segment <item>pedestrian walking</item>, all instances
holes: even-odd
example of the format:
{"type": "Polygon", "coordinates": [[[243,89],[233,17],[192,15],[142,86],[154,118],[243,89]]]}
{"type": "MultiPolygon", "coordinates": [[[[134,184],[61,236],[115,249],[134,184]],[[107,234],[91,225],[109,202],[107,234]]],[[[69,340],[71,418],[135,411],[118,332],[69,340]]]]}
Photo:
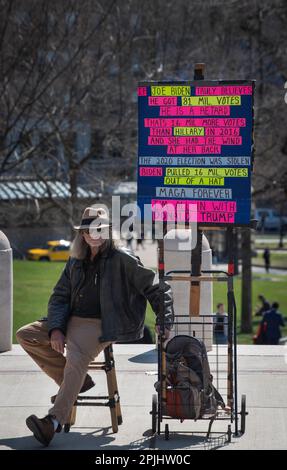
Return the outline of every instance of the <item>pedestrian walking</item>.
{"type": "Polygon", "coordinates": [[[263,253],[263,257],[265,265],[265,269],[267,273],[269,272],[270,264],[270,252],[269,248],[265,248],[264,252],[263,253]]]}

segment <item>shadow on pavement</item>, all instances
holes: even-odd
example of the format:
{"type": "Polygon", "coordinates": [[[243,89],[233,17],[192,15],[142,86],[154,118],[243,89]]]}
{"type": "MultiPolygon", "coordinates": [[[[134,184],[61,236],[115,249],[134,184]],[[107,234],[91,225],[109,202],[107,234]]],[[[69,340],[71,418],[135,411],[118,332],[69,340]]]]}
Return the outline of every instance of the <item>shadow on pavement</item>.
{"type": "Polygon", "coordinates": [[[0,439],[0,447],[4,447],[15,450],[101,450],[159,450],[175,450],[179,449],[186,450],[212,450],[226,446],[226,440],[224,435],[217,437],[207,439],[203,436],[192,434],[192,435],[176,433],[170,433],[170,439],[166,441],[163,434],[159,436],[156,433],[154,436],[150,430],[145,431],[142,438],[131,442],[125,445],[112,445],[115,438],[110,428],[79,428],[82,430],[78,432],[70,431],[68,434],[62,433],[55,436],[49,447],[42,446],[32,435],[28,436],[0,439]],[[89,434],[88,429],[93,429],[89,434]]]}
{"type": "Polygon", "coordinates": [[[157,363],[157,351],[155,348],[154,350],[148,351],[144,353],[132,357],[128,359],[130,361],[128,362],[139,363],[157,363]]]}
{"type": "Polygon", "coordinates": [[[96,428],[82,428],[77,432],[70,431],[68,434],[63,432],[55,436],[48,447],[44,447],[35,439],[33,435],[13,438],[0,439],[0,447],[5,446],[10,449],[21,450],[77,450],[99,450],[102,448],[111,448],[111,444],[115,439],[113,434],[111,428],[96,428]],[[87,429],[87,432],[83,432],[84,429],[87,429]],[[89,434],[88,429],[92,430],[89,434]]]}
{"type": "Polygon", "coordinates": [[[218,436],[206,438],[206,436],[194,434],[171,432],[170,435],[169,440],[165,440],[164,433],[159,436],[156,433],[151,440],[150,448],[157,450],[211,450],[215,450],[227,446],[226,438],[225,434],[218,436]]]}

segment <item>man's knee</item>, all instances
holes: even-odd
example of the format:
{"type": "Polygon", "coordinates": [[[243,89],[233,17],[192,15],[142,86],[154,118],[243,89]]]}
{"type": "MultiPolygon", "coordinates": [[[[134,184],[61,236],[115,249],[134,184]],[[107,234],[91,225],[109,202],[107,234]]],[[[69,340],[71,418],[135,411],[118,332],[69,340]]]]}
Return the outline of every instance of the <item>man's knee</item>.
{"type": "Polygon", "coordinates": [[[43,337],[43,330],[42,332],[40,327],[39,329],[39,322],[34,322],[23,326],[17,330],[16,334],[16,338],[19,344],[26,342],[34,341],[43,337]]]}
{"type": "Polygon", "coordinates": [[[24,341],[28,338],[29,334],[29,326],[31,325],[25,325],[23,326],[17,330],[16,334],[16,338],[19,344],[20,343],[24,341]]]}

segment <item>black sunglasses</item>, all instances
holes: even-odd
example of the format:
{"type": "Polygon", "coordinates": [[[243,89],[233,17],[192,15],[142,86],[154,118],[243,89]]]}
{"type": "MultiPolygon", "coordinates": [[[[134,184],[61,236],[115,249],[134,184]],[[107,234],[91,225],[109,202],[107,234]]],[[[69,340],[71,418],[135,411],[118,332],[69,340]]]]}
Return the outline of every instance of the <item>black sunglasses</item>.
{"type": "Polygon", "coordinates": [[[93,228],[81,229],[81,233],[90,234],[92,232],[93,232],[97,231],[98,233],[103,232],[108,230],[107,228],[103,228],[97,227],[99,228],[93,228]]]}

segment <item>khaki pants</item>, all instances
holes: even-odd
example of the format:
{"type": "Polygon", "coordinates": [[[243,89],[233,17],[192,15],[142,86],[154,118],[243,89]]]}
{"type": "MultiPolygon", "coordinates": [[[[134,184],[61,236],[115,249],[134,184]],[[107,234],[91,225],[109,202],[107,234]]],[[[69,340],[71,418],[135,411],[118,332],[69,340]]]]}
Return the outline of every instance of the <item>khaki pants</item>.
{"type": "Polygon", "coordinates": [[[38,321],[24,326],[17,331],[16,336],[19,343],[23,348],[47,375],[53,379],[60,387],[54,406],[49,410],[49,414],[53,415],[62,425],[69,422],[69,418],[73,405],[84,382],[88,369],[89,363],[103,351],[111,342],[100,343],[98,338],[102,335],[101,326],[101,320],[93,318],[83,318],[72,316],[69,321],[67,329],[66,340],[66,359],[62,354],[55,351],[51,348],[48,330],[47,321],[38,321]]]}

